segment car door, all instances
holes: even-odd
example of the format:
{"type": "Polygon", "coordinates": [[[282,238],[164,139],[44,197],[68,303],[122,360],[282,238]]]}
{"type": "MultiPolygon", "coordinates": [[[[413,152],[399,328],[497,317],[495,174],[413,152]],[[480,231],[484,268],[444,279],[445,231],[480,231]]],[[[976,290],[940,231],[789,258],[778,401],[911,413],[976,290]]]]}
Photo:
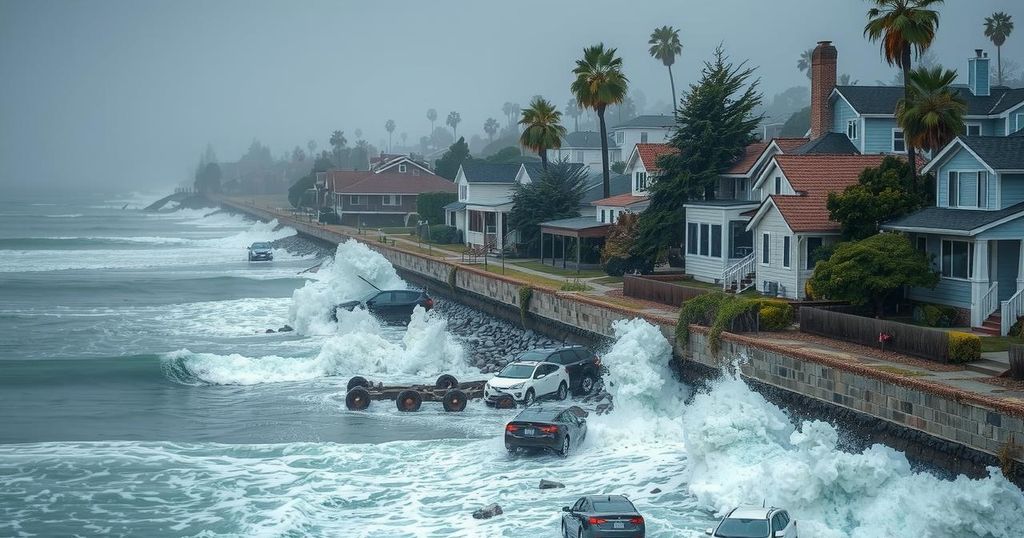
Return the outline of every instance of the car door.
{"type": "Polygon", "coordinates": [[[582,513],[586,499],[581,497],[572,507],[566,519],[566,528],[569,532],[569,536],[576,536],[581,528],[582,518],[582,513]]]}
{"type": "Polygon", "coordinates": [[[398,292],[393,292],[398,298],[395,303],[395,315],[400,315],[404,317],[411,316],[413,311],[418,304],[419,292],[413,291],[402,291],[398,292]]]}
{"type": "Polygon", "coordinates": [[[559,369],[559,365],[544,362],[538,365],[534,374],[534,386],[535,396],[539,397],[553,393],[557,390],[560,377],[553,374],[559,369]]]}
{"type": "Polygon", "coordinates": [[[555,353],[555,360],[551,361],[562,365],[569,377],[570,383],[569,387],[572,388],[578,385],[580,377],[580,362],[574,351],[570,350],[563,350],[555,353]]]}
{"type": "Polygon", "coordinates": [[[791,519],[788,513],[782,510],[778,515],[780,519],[780,523],[783,525],[784,534],[785,538],[797,538],[797,532],[796,521],[791,519]]]}
{"type": "Polygon", "coordinates": [[[382,291],[367,301],[366,304],[368,310],[375,315],[383,318],[387,318],[393,316],[393,292],[387,291],[382,291]]]}

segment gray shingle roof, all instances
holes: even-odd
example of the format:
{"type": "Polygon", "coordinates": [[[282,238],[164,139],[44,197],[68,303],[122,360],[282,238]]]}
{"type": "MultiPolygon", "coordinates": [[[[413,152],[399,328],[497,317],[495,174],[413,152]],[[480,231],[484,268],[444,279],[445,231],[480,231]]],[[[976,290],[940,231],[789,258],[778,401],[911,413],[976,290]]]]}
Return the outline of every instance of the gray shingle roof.
{"type": "Polygon", "coordinates": [[[610,226],[610,223],[603,223],[599,222],[593,217],[573,217],[571,218],[554,220],[540,223],[540,226],[545,227],[566,229],[573,230],[580,230],[592,228],[605,227],[610,226]]]}
{"type": "MultiPolygon", "coordinates": [[[[543,166],[541,162],[530,162],[528,163],[523,163],[527,173],[532,180],[537,180],[543,175],[543,166]]],[[[586,165],[579,163],[568,163],[570,167],[570,170],[574,172],[585,167],[586,165]]]]}
{"type": "Polygon", "coordinates": [[[987,164],[995,170],[1024,170],[1024,136],[997,137],[993,136],[973,136],[958,138],[983,160],[987,164]]]}
{"type": "Polygon", "coordinates": [[[443,206],[443,209],[453,211],[464,209],[467,203],[455,201],[457,202],[452,202],[443,206]]]}
{"type": "Polygon", "coordinates": [[[860,154],[860,152],[849,139],[845,133],[834,133],[830,132],[806,143],[790,153],[793,154],[801,155],[808,154],[831,154],[854,155],[860,154]]]}
{"type": "MultiPolygon", "coordinates": [[[[856,111],[862,114],[894,114],[898,100],[904,96],[904,89],[900,86],[837,86],[836,90],[845,98],[856,111]]],[[[1024,89],[1014,89],[1003,87],[992,87],[990,96],[975,96],[966,87],[957,86],[968,105],[967,115],[990,115],[1002,113],[1012,107],[1024,102],[1024,89]]]]}
{"type": "Polygon", "coordinates": [[[518,163],[491,163],[475,161],[467,161],[462,164],[462,168],[468,182],[473,183],[513,183],[521,165],[518,163]]]}
{"type": "Polygon", "coordinates": [[[925,208],[910,215],[905,216],[886,223],[882,227],[886,229],[906,229],[911,228],[920,229],[953,230],[967,232],[972,231],[1018,213],[1024,217],[1024,201],[1002,210],[994,211],[932,207],[925,208]]]}
{"type": "Polygon", "coordinates": [[[670,115],[641,115],[613,127],[611,129],[636,128],[669,128],[675,126],[675,118],[670,115]]]}
{"type": "MultiPolygon", "coordinates": [[[[599,173],[590,176],[587,181],[587,185],[580,203],[581,207],[590,207],[592,202],[604,198],[603,191],[603,175],[599,173]]],[[[619,174],[612,174],[610,177],[610,195],[614,196],[627,193],[632,191],[632,185],[630,176],[619,174]]]]}
{"type": "MultiPolygon", "coordinates": [[[[561,144],[563,149],[601,149],[600,133],[592,131],[578,131],[566,134],[563,138],[561,144]]],[[[609,148],[617,147],[612,136],[609,136],[609,148]]]]}

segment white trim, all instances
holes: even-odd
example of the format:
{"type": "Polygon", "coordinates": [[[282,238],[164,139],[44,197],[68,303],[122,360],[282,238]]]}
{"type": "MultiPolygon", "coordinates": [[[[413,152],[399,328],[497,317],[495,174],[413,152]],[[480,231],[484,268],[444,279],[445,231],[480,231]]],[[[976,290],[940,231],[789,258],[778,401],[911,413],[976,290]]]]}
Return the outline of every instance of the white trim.
{"type": "MultiPolygon", "coordinates": [[[[978,176],[981,172],[987,173],[986,182],[988,184],[989,176],[987,171],[975,169],[946,169],[943,178],[937,178],[937,181],[942,185],[946,192],[947,196],[947,206],[936,206],[942,208],[968,210],[989,210],[987,197],[988,193],[988,185],[986,183],[986,194],[985,207],[981,206],[982,201],[979,196],[976,206],[964,205],[960,205],[960,200],[962,192],[960,174],[976,174],[976,183],[974,193],[977,197],[980,193],[978,191],[980,180],[978,176]],[[952,201],[949,198],[948,186],[949,188],[949,173],[957,173],[957,196],[956,205],[951,205],[952,201]]],[[[938,190],[936,196],[938,199],[938,190]]]]}
{"type": "Polygon", "coordinates": [[[430,169],[420,164],[406,156],[402,156],[384,164],[372,173],[381,173],[393,167],[398,164],[410,164],[432,175],[434,174],[430,169]]]}
{"type": "MultiPolygon", "coordinates": [[[[860,138],[859,150],[862,155],[865,154],[866,135],[860,138]]],[[[860,127],[862,132],[866,132],[866,119],[862,117],[861,119],[861,123],[860,127]]]]}
{"type": "Polygon", "coordinates": [[[856,117],[855,118],[847,120],[846,131],[846,135],[850,141],[859,140],[860,134],[860,119],[856,117]],[[853,128],[853,135],[855,136],[850,137],[851,125],[853,128]]]}
{"type": "Polygon", "coordinates": [[[983,129],[983,124],[979,122],[965,122],[965,136],[984,136],[983,129]],[[978,135],[970,135],[970,127],[978,127],[978,135]]]}
{"type": "Polygon", "coordinates": [[[782,267],[785,269],[791,269],[793,264],[792,263],[792,235],[785,235],[783,238],[782,267]],[[789,249],[786,248],[787,243],[789,243],[789,249]]]}
{"type": "Polygon", "coordinates": [[[947,153],[956,145],[967,151],[992,174],[997,174],[996,170],[992,168],[964,142],[958,136],[944,148],[928,163],[921,169],[921,174],[926,174],[931,172],[935,166],[948,156],[947,153]]]}
{"type": "Polygon", "coordinates": [[[766,231],[762,231],[760,235],[760,249],[758,252],[758,265],[767,267],[771,265],[771,232],[766,231]],[[768,248],[765,250],[765,240],[767,237],[768,248]],[[764,261],[765,257],[767,253],[767,262],[764,261]]]}
{"type": "Polygon", "coordinates": [[[831,99],[833,95],[837,95],[849,106],[851,110],[853,110],[858,117],[861,116],[860,112],[854,107],[844,95],[840,92],[838,87],[834,87],[833,91],[828,98],[831,99]]]}
{"type": "Polygon", "coordinates": [[[907,142],[905,134],[902,128],[897,127],[891,129],[890,144],[891,152],[898,154],[907,154],[907,142]],[[898,132],[904,135],[902,141],[903,139],[904,149],[901,151],[897,151],[895,148],[895,140],[896,142],[895,134],[898,132]]]}

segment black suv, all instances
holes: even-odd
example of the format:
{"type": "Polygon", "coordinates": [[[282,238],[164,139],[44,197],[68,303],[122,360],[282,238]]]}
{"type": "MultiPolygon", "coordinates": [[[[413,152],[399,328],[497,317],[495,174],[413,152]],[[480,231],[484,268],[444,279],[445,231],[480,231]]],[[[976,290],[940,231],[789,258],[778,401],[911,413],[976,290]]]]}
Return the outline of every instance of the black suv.
{"type": "Polygon", "coordinates": [[[397,321],[408,322],[416,306],[420,306],[429,311],[433,306],[433,300],[425,291],[415,290],[379,290],[371,293],[362,299],[344,302],[335,306],[332,312],[332,320],[337,321],[337,310],[342,309],[351,311],[357,308],[364,308],[376,316],[386,321],[397,321]]]}
{"type": "Polygon", "coordinates": [[[574,393],[586,395],[592,392],[602,373],[601,360],[595,353],[582,346],[568,346],[556,348],[544,348],[531,350],[521,353],[513,362],[550,362],[564,366],[570,378],[570,388],[574,393]]]}

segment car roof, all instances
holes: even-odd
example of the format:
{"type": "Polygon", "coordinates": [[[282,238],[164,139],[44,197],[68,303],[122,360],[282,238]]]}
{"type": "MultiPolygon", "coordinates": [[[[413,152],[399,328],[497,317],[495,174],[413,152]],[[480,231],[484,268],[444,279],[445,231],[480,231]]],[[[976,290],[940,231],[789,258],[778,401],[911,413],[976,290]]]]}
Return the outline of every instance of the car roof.
{"type": "Polygon", "coordinates": [[[779,509],[772,507],[766,507],[750,505],[751,506],[740,506],[733,510],[727,517],[731,519],[768,519],[771,513],[779,509]]]}
{"type": "Polygon", "coordinates": [[[553,419],[562,413],[570,409],[575,408],[579,409],[578,406],[572,405],[533,405],[526,408],[515,417],[515,421],[521,418],[534,418],[544,420],[549,420],[553,419]]]}
{"type": "Polygon", "coordinates": [[[509,363],[509,365],[520,365],[525,366],[536,367],[539,362],[543,362],[545,361],[533,360],[524,360],[520,361],[519,360],[509,363]]]}
{"type": "Polygon", "coordinates": [[[603,501],[607,502],[620,501],[624,501],[632,504],[630,500],[626,496],[622,495],[586,495],[585,498],[592,502],[595,501],[603,501]]]}

